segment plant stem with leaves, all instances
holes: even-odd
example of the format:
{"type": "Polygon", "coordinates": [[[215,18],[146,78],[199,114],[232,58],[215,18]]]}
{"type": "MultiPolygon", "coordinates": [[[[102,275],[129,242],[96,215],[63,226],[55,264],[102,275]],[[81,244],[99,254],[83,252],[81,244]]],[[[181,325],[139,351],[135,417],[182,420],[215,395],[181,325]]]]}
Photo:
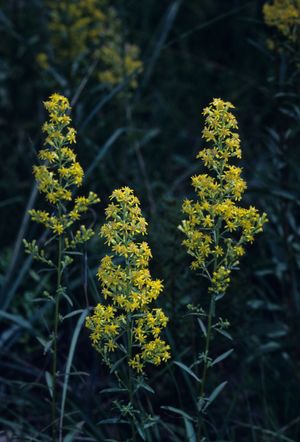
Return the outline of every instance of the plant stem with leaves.
{"type": "Polygon", "coordinates": [[[151,305],[158,297],[164,287],[159,279],[152,279],[149,268],[149,263],[152,253],[146,241],[138,241],[136,237],[147,234],[147,223],[141,213],[140,202],[128,186],[114,191],[110,197],[111,201],[106,210],[107,222],[101,227],[101,235],[111,249],[112,253],[102,258],[98,273],[104,300],[96,306],[92,315],[87,318],[86,326],[91,330],[90,337],[93,345],[100,353],[103,360],[117,376],[118,380],[128,393],[128,404],[117,402],[121,416],[129,416],[129,422],[132,441],[136,441],[139,433],[143,432],[145,414],[137,399],[137,392],[141,384],[145,384],[144,369],[147,364],[159,365],[170,358],[169,352],[170,348],[160,336],[161,332],[166,326],[168,319],[160,308],[155,308],[151,305]],[[122,380],[118,372],[121,362],[124,368],[122,380]]]}
{"type": "Polygon", "coordinates": [[[53,342],[53,352],[52,356],[53,360],[52,369],[52,434],[53,442],[56,442],[57,430],[56,418],[57,384],[57,349],[58,333],[59,315],[59,311],[61,292],[62,265],[63,247],[63,237],[60,235],[58,243],[58,251],[57,274],[57,280],[55,302],[54,319],[53,342]]]}
{"type": "Polygon", "coordinates": [[[196,365],[200,362],[203,364],[199,397],[197,401],[197,440],[201,441],[203,426],[203,416],[209,406],[225,386],[226,382],[219,384],[208,397],[206,389],[208,370],[214,365],[228,356],[231,351],[226,352],[213,360],[210,356],[212,332],[216,331],[225,334],[223,329],[228,323],[221,319],[214,323],[215,309],[216,302],[224,296],[228,289],[230,282],[232,270],[238,266],[240,257],[245,253],[244,244],[252,243],[256,234],[262,231],[264,224],[267,220],[266,214],[260,215],[255,207],[244,208],[238,205],[247,186],[245,181],[241,177],[242,168],[229,163],[234,159],[241,159],[240,139],[237,132],[238,126],[236,118],[230,111],[234,106],[230,103],[216,98],[202,111],[206,121],[202,134],[206,143],[211,143],[213,147],[206,147],[199,152],[197,158],[201,159],[210,174],[200,174],[192,177],[192,184],[197,194],[197,200],[185,200],[182,209],[187,218],[183,221],[179,227],[186,237],[183,243],[192,259],[191,269],[199,271],[208,280],[209,306],[207,315],[201,307],[191,306],[197,312],[198,320],[205,338],[205,349],[196,365]],[[207,324],[206,328],[200,316],[207,316],[207,324]]]}
{"type": "Polygon", "coordinates": [[[69,145],[76,143],[76,130],[70,126],[71,119],[69,115],[71,109],[67,97],[54,93],[44,105],[49,114],[49,120],[43,126],[43,130],[46,134],[44,146],[39,152],[38,156],[40,161],[39,165],[33,168],[39,192],[43,194],[49,210],[37,210],[33,209],[29,211],[32,220],[41,224],[46,228],[50,235],[48,242],[42,247],[34,240],[30,242],[24,240],[25,250],[36,259],[56,271],[56,284],[54,297],[45,292],[48,299],[52,299],[54,303],[53,333],[49,342],[52,350],[51,404],[51,418],[52,438],[53,442],[57,441],[57,376],[58,354],[58,332],[60,317],[60,304],[61,298],[65,293],[65,288],[61,285],[63,272],[73,261],[68,253],[85,243],[94,235],[93,229],[87,228],[81,224],[76,230],[74,227],[84,213],[88,211],[89,206],[98,202],[99,198],[91,191],[87,197],[80,196],[75,198],[74,191],[81,185],[84,173],[80,165],[76,160],[76,155],[69,145]],[[54,261],[49,257],[52,251],[50,245],[54,240],[57,245],[54,253],[55,257],[54,261]]]}
{"type": "Polygon", "coordinates": [[[136,440],[136,430],[134,412],[135,414],[134,392],[135,388],[134,383],[133,371],[130,365],[130,362],[132,358],[132,322],[130,317],[128,322],[127,337],[128,341],[127,343],[128,355],[127,359],[128,363],[128,389],[129,403],[132,409],[132,413],[130,416],[131,429],[132,437],[132,441],[135,442],[136,440]]]}

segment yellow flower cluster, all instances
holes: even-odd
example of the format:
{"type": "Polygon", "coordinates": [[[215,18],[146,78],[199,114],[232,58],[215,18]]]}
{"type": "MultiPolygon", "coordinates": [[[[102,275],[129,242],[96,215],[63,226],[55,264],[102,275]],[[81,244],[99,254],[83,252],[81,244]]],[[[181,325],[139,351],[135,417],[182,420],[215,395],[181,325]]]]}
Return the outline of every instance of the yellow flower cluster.
{"type": "Polygon", "coordinates": [[[72,2],[64,0],[58,2],[54,0],[47,0],[47,5],[49,9],[49,22],[48,29],[50,33],[50,39],[56,57],[63,63],[67,63],[72,62],[85,55],[90,49],[95,48],[100,44],[101,37],[105,28],[106,17],[102,11],[102,6],[106,3],[102,0],[73,0],[72,2]]]}
{"type": "Polygon", "coordinates": [[[299,37],[300,13],[300,0],[273,0],[273,3],[268,3],[264,4],[263,9],[264,19],[267,25],[275,28],[285,37],[291,42],[295,42],[299,37]]]}
{"type": "MultiPolygon", "coordinates": [[[[49,114],[49,120],[44,124],[43,129],[46,134],[44,148],[40,150],[38,156],[42,164],[33,167],[34,176],[37,182],[39,191],[45,195],[46,199],[57,211],[53,212],[53,207],[50,211],[38,210],[33,209],[29,212],[33,221],[43,224],[47,228],[51,229],[54,234],[61,235],[76,221],[80,219],[83,213],[87,212],[90,205],[97,203],[99,199],[96,194],[91,191],[87,197],[81,196],[74,198],[73,191],[81,185],[84,173],[80,165],[76,160],[76,155],[69,145],[76,143],[76,132],[74,128],[70,127],[71,120],[69,113],[71,109],[67,98],[56,93],[51,95],[48,101],[44,102],[44,105],[49,114]],[[68,202],[71,206],[70,210],[65,209],[68,202]]],[[[92,229],[87,229],[82,225],[71,241],[66,238],[66,245],[72,247],[78,242],[83,242],[88,240],[92,234],[92,229]]]]}
{"type": "Polygon", "coordinates": [[[134,349],[134,354],[129,354],[129,365],[139,372],[143,372],[144,365],[148,362],[157,365],[169,359],[169,346],[159,336],[164,327],[165,329],[168,319],[160,308],[152,309],[150,304],[157,299],[163,288],[161,280],[152,280],[149,269],[149,261],[152,256],[150,248],[145,241],[141,242],[136,241],[136,235],[145,235],[147,230],[147,224],[141,213],[140,202],[128,186],[114,191],[110,197],[111,201],[106,210],[107,223],[101,227],[101,235],[112,249],[112,256],[104,256],[99,267],[98,276],[105,299],[109,300],[109,305],[99,304],[95,309],[93,315],[87,318],[86,325],[92,332],[90,336],[94,347],[103,355],[118,348],[122,341],[122,336],[126,332],[130,331],[131,344],[134,349]]]}
{"type": "Polygon", "coordinates": [[[137,74],[141,72],[143,68],[143,64],[140,58],[140,51],[138,46],[124,42],[124,39],[121,21],[117,15],[116,11],[112,8],[110,8],[107,13],[107,21],[105,41],[99,48],[96,54],[100,62],[100,68],[98,74],[98,78],[101,83],[111,86],[115,86],[120,83],[126,78],[131,77],[129,81],[129,85],[131,89],[135,89],[138,85],[137,78],[137,74]]]}
{"type": "Polygon", "coordinates": [[[127,77],[133,75],[129,85],[133,88],[137,87],[136,74],[142,70],[142,63],[139,58],[139,47],[123,42],[122,22],[113,7],[109,7],[106,0],[73,0],[72,2],[64,0],[58,1],[48,0],[47,4],[49,8],[49,23],[48,27],[50,43],[50,48],[48,52],[38,54],[37,60],[41,68],[46,69],[55,64],[68,69],[73,65],[88,67],[92,58],[98,65],[95,71],[99,80],[109,86],[113,86],[119,83],[127,77]]]}
{"type": "Polygon", "coordinates": [[[232,159],[241,157],[240,139],[236,130],[238,126],[236,118],[230,111],[234,106],[230,103],[219,99],[214,99],[210,105],[204,109],[205,125],[203,132],[203,137],[206,142],[212,143],[212,147],[206,147],[199,152],[198,156],[211,173],[192,176],[192,184],[199,198],[195,201],[185,199],[182,209],[187,217],[178,228],[187,236],[183,243],[193,259],[192,264],[192,269],[200,269],[210,282],[210,291],[216,294],[224,294],[228,287],[232,268],[238,264],[240,256],[244,255],[244,244],[253,241],[256,234],[262,231],[263,226],[267,219],[266,214],[260,215],[255,207],[243,208],[238,205],[246,188],[246,183],[241,177],[242,169],[231,164],[232,159]]]}

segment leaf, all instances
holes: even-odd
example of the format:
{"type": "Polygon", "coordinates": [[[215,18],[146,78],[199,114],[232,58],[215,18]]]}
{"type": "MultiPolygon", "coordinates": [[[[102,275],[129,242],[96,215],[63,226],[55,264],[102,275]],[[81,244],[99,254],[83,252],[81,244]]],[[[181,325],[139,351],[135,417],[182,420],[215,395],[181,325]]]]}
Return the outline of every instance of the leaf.
{"type": "Polygon", "coordinates": [[[293,201],[297,199],[297,198],[293,193],[280,189],[276,189],[278,190],[271,190],[271,192],[273,195],[281,197],[288,200],[293,201]]]}
{"type": "Polygon", "coordinates": [[[46,382],[48,387],[49,393],[51,398],[53,398],[53,378],[51,374],[47,371],[45,373],[46,382]]]}
{"type": "Polygon", "coordinates": [[[193,424],[188,419],[184,417],[184,420],[186,432],[186,441],[189,442],[197,442],[196,437],[196,436],[193,424]]]}
{"type": "Polygon", "coordinates": [[[63,442],[73,442],[74,438],[74,437],[76,434],[77,430],[73,431],[69,433],[64,437],[63,442]]]}
{"type": "Polygon", "coordinates": [[[247,302],[247,305],[254,310],[262,310],[277,311],[281,311],[282,309],[280,306],[274,303],[263,301],[265,300],[257,299],[252,299],[247,302]]]}
{"type": "Polygon", "coordinates": [[[228,332],[218,328],[215,328],[216,331],[230,340],[233,341],[233,338],[232,337],[228,332]]]}
{"type": "Polygon", "coordinates": [[[5,347],[10,339],[15,337],[17,332],[19,331],[19,327],[15,324],[8,329],[4,331],[0,334],[0,348],[5,347]]]}
{"type": "Polygon", "coordinates": [[[157,41],[151,56],[148,61],[147,65],[147,69],[146,69],[142,80],[141,87],[143,90],[153,73],[155,65],[159,58],[161,52],[164,47],[167,38],[171,30],[175,20],[181,4],[181,0],[175,0],[169,7],[163,19],[159,35],[158,36],[157,41]]]}
{"type": "Polygon", "coordinates": [[[123,133],[125,132],[125,128],[120,128],[116,130],[100,148],[98,148],[98,153],[94,159],[92,163],[87,170],[85,174],[85,181],[89,177],[97,166],[98,164],[104,157],[109,150],[123,133]]]}
{"type": "Polygon", "coordinates": [[[195,379],[199,382],[201,383],[201,381],[197,375],[187,366],[181,362],[177,361],[174,361],[174,365],[175,364],[180,367],[180,368],[186,372],[195,379]]]}
{"type": "Polygon", "coordinates": [[[32,329],[31,325],[28,321],[21,317],[21,316],[9,313],[6,312],[1,310],[0,313],[0,317],[4,318],[13,322],[14,322],[23,328],[30,330],[32,329]]]}
{"type": "Polygon", "coordinates": [[[66,315],[62,317],[62,320],[64,320],[79,314],[83,312],[83,309],[81,309],[73,311],[66,315]]]}
{"type": "Polygon", "coordinates": [[[143,429],[138,423],[137,421],[136,423],[136,427],[139,434],[141,438],[145,441],[146,439],[145,433],[143,429]]]}
{"type": "Polygon", "coordinates": [[[211,364],[211,366],[213,366],[225,359],[235,350],[233,349],[231,349],[227,351],[222,354],[215,359],[214,360],[211,364]]]}
{"type": "Polygon", "coordinates": [[[123,360],[127,358],[127,354],[114,363],[110,369],[110,373],[113,373],[118,366],[123,362],[123,360]]]}
{"type": "Polygon", "coordinates": [[[276,327],[266,335],[272,339],[280,338],[281,337],[286,336],[289,332],[289,328],[286,324],[282,323],[277,327],[276,327]]]}
{"type": "Polygon", "coordinates": [[[72,371],[74,372],[70,372],[70,376],[90,376],[90,373],[82,371],[72,371]]]}
{"type": "Polygon", "coordinates": [[[63,422],[66,398],[69,379],[71,367],[79,335],[81,329],[88,311],[86,308],[81,314],[75,327],[71,342],[68,356],[66,366],[64,378],[63,389],[61,403],[61,407],[59,424],[60,432],[61,433],[63,426],[63,422]]]}
{"type": "Polygon", "coordinates": [[[45,338],[39,337],[37,336],[36,338],[38,341],[42,346],[44,350],[44,355],[48,352],[51,347],[53,342],[53,338],[52,337],[48,340],[43,339],[45,338]]]}
{"type": "Polygon", "coordinates": [[[198,317],[197,320],[202,331],[204,336],[206,337],[207,335],[207,331],[205,326],[202,320],[198,317]]]}
{"type": "Polygon", "coordinates": [[[141,382],[138,384],[138,388],[142,388],[149,392],[153,394],[155,394],[155,391],[147,384],[143,382],[141,382]]]}
{"type": "Polygon", "coordinates": [[[114,393],[127,392],[127,389],[123,388],[106,388],[102,390],[101,389],[100,394],[110,393],[114,393]]]}
{"type": "Polygon", "coordinates": [[[260,346],[259,348],[259,352],[263,354],[263,353],[267,353],[275,351],[281,348],[281,344],[275,341],[271,341],[267,343],[260,346]]]}
{"type": "Polygon", "coordinates": [[[148,422],[143,424],[145,429],[151,428],[152,427],[156,425],[160,422],[160,417],[156,415],[152,415],[151,417],[151,421],[148,421],[148,422]]]}
{"type": "Polygon", "coordinates": [[[43,298],[36,298],[30,301],[33,303],[43,303],[51,301],[49,300],[51,299],[43,298]]]}
{"type": "Polygon", "coordinates": [[[189,420],[189,421],[193,421],[193,418],[185,412],[177,408],[170,406],[161,406],[161,409],[167,410],[180,415],[182,417],[189,420]]]}
{"type": "Polygon", "coordinates": [[[62,293],[61,293],[63,297],[67,300],[71,307],[73,307],[73,302],[69,296],[63,291],[62,293]]]}
{"type": "Polygon", "coordinates": [[[224,381],[215,388],[211,394],[207,399],[207,402],[203,409],[204,412],[208,407],[214,401],[224,388],[226,385],[228,381],[224,381]]]}
{"type": "Polygon", "coordinates": [[[118,417],[114,417],[116,418],[111,418],[103,419],[97,422],[97,425],[112,424],[127,423],[125,424],[130,423],[126,420],[122,419],[118,417]]]}

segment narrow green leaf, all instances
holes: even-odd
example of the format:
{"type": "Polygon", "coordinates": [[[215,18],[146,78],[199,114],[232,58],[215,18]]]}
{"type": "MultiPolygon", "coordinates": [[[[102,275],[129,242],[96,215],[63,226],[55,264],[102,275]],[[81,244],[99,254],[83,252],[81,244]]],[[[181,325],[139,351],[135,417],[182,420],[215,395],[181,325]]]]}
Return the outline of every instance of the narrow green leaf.
{"type": "Polygon", "coordinates": [[[197,442],[196,435],[193,424],[192,424],[190,420],[184,417],[184,420],[186,432],[186,441],[189,442],[197,442]]]}
{"type": "Polygon", "coordinates": [[[225,359],[235,350],[231,349],[227,351],[222,354],[215,359],[214,360],[211,364],[211,366],[213,366],[225,359]]]}
{"type": "Polygon", "coordinates": [[[183,411],[177,408],[170,406],[161,406],[162,409],[170,411],[179,415],[184,418],[190,420],[188,421],[193,421],[193,419],[190,415],[183,411]]]}
{"type": "Polygon", "coordinates": [[[62,294],[63,297],[67,300],[71,307],[73,307],[73,302],[69,296],[63,291],[62,294]]]}
{"type": "Polygon", "coordinates": [[[1,310],[0,313],[0,317],[4,318],[17,324],[23,328],[25,328],[31,330],[32,328],[30,323],[26,320],[20,316],[15,314],[4,312],[6,311],[1,310]]]}
{"type": "Polygon", "coordinates": [[[203,409],[204,412],[208,407],[214,401],[224,388],[226,385],[228,381],[224,381],[215,388],[211,394],[207,399],[207,402],[203,409]]]}
{"type": "Polygon", "coordinates": [[[63,389],[61,403],[60,420],[59,422],[60,434],[62,434],[65,405],[68,385],[70,374],[71,367],[80,331],[85,320],[86,314],[87,316],[88,311],[86,308],[81,314],[75,327],[71,342],[65,371],[63,389]]]}
{"type": "Polygon", "coordinates": [[[199,324],[200,328],[202,331],[204,336],[206,337],[207,335],[207,331],[205,326],[202,320],[198,317],[197,320],[199,324]]]}
{"type": "Polygon", "coordinates": [[[128,424],[129,422],[129,421],[122,419],[118,417],[114,417],[116,418],[111,418],[103,419],[97,422],[97,425],[116,424],[124,423],[128,424]]]}
{"type": "Polygon", "coordinates": [[[123,388],[106,388],[102,390],[101,389],[100,394],[112,393],[116,393],[127,392],[127,389],[123,388]]]}
{"type": "Polygon", "coordinates": [[[74,437],[76,434],[77,430],[75,430],[69,433],[64,437],[63,442],[73,442],[74,438],[74,437]]]}
{"type": "Polygon", "coordinates": [[[73,311],[68,314],[64,316],[63,316],[62,320],[64,320],[79,314],[83,312],[83,309],[81,309],[73,311]]]}
{"type": "Polygon", "coordinates": [[[45,340],[44,338],[37,336],[36,338],[38,341],[42,346],[44,350],[44,352],[43,350],[44,355],[48,352],[52,345],[53,340],[51,337],[49,340],[45,340]]]}
{"type": "Polygon", "coordinates": [[[45,377],[49,392],[51,398],[53,398],[53,378],[51,374],[47,371],[45,373],[45,377]]]}
{"type": "Polygon", "coordinates": [[[276,190],[271,190],[271,193],[276,196],[283,197],[281,198],[286,199],[292,201],[297,199],[296,195],[295,195],[291,192],[285,191],[287,190],[277,189],[278,190],[274,189],[276,190]]]}
{"type": "Polygon", "coordinates": [[[140,382],[138,385],[138,388],[142,388],[149,392],[153,394],[155,394],[155,392],[149,385],[144,382],[140,382]]]}
{"type": "Polygon", "coordinates": [[[181,362],[177,361],[174,361],[174,363],[191,376],[195,379],[198,381],[196,382],[201,382],[201,381],[197,375],[187,366],[181,362]]]}
{"type": "Polygon", "coordinates": [[[226,331],[222,330],[218,328],[215,328],[216,331],[225,337],[232,341],[233,341],[233,339],[231,335],[226,331]]]}
{"type": "Polygon", "coordinates": [[[116,369],[123,361],[123,360],[127,358],[127,355],[124,356],[114,363],[110,369],[110,373],[113,373],[116,369]]]}
{"type": "Polygon", "coordinates": [[[98,153],[94,159],[92,163],[87,170],[85,174],[85,181],[89,177],[97,166],[98,164],[103,158],[109,150],[119,138],[125,132],[125,128],[119,128],[113,133],[105,143],[105,144],[98,148],[98,153]]]}
{"type": "Polygon", "coordinates": [[[142,427],[136,422],[136,427],[139,434],[143,441],[144,440],[145,442],[146,438],[145,433],[142,427]]]}

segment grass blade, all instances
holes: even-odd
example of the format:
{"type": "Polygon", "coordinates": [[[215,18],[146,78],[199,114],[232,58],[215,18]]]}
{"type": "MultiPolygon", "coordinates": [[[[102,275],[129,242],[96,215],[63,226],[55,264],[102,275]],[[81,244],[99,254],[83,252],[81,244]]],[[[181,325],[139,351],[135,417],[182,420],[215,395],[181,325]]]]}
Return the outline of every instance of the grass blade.
{"type": "Polygon", "coordinates": [[[85,309],[79,318],[74,331],[70,347],[65,371],[62,396],[61,403],[60,417],[59,424],[59,442],[62,442],[63,430],[63,423],[65,406],[67,393],[68,384],[69,380],[71,367],[79,335],[81,329],[88,311],[89,310],[85,309]]]}

